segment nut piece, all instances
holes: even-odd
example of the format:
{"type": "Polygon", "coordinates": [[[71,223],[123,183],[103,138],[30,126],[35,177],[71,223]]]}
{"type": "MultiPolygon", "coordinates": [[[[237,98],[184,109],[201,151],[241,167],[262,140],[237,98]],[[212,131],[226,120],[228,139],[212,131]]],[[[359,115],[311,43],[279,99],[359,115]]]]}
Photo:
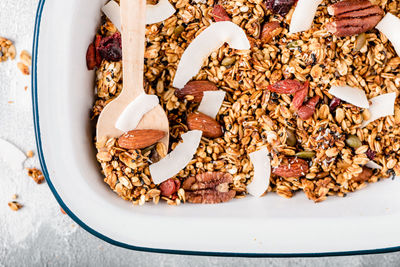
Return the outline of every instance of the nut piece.
{"type": "Polygon", "coordinates": [[[369,168],[365,167],[363,167],[363,171],[357,176],[352,178],[353,181],[360,183],[368,181],[372,176],[373,174],[373,170],[369,168]]]}
{"type": "Polygon", "coordinates": [[[191,203],[214,204],[228,201],[234,198],[237,192],[229,189],[229,184],[233,182],[233,178],[231,174],[227,173],[219,172],[206,172],[208,173],[199,174],[194,177],[189,177],[183,182],[182,187],[185,191],[185,197],[187,201],[191,203]]]}
{"type": "Polygon", "coordinates": [[[197,114],[193,113],[188,115],[187,119],[187,123],[190,130],[199,130],[203,131],[203,136],[209,138],[217,138],[222,136],[223,134],[222,127],[217,121],[210,117],[204,114],[200,113],[197,114]]]}
{"type": "Polygon", "coordinates": [[[307,174],[309,169],[308,163],[305,160],[297,158],[292,158],[288,159],[284,159],[280,165],[272,170],[272,173],[278,176],[280,176],[284,178],[298,178],[307,174]]]}
{"type": "Polygon", "coordinates": [[[282,31],[282,27],[280,27],[280,23],[277,21],[272,21],[274,22],[269,22],[264,24],[262,30],[261,34],[260,39],[262,42],[263,43],[269,43],[275,37],[279,35],[282,31]]]}
{"type": "Polygon", "coordinates": [[[385,12],[378,6],[373,4],[368,0],[344,0],[328,7],[328,13],[334,16],[334,21],[326,25],[327,30],[337,36],[341,37],[346,36],[350,36],[363,33],[374,28],[379,22],[382,18],[385,12]]]}
{"type": "Polygon", "coordinates": [[[203,93],[206,91],[216,91],[218,90],[217,86],[213,83],[209,81],[191,81],[186,84],[183,89],[177,90],[175,91],[175,95],[181,100],[185,99],[190,100],[197,103],[200,103],[203,97],[203,93]]]}
{"type": "Polygon", "coordinates": [[[128,149],[140,149],[148,147],[156,143],[163,138],[166,134],[164,131],[158,130],[149,129],[146,129],[142,130],[132,130],[118,138],[118,143],[121,148],[128,149]]]}
{"type": "Polygon", "coordinates": [[[172,195],[177,192],[180,188],[180,180],[171,178],[167,180],[160,184],[161,195],[168,197],[172,195]]]}
{"type": "Polygon", "coordinates": [[[24,50],[23,50],[20,55],[20,59],[22,63],[28,66],[32,66],[30,65],[32,64],[31,57],[28,51],[24,50]]]}
{"type": "Polygon", "coordinates": [[[30,71],[28,66],[21,62],[19,62],[18,61],[17,66],[24,75],[30,75],[30,71]]]}
{"type": "Polygon", "coordinates": [[[42,173],[39,169],[35,168],[28,168],[28,174],[37,184],[41,184],[44,180],[44,177],[42,173]]]}
{"type": "Polygon", "coordinates": [[[213,9],[211,14],[215,21],[215,22],[226,21],[231,21],[231,20],[229,16],[223,6],[216,4],[213,9]]]}
{"type": "Polygon", "coordinates": [[[11,201],[13,202],[9,202],[8,205],[9,206],[11,210],[16,211],[17,211],[23,207],[22,205],[15,201],[11,201]]]}

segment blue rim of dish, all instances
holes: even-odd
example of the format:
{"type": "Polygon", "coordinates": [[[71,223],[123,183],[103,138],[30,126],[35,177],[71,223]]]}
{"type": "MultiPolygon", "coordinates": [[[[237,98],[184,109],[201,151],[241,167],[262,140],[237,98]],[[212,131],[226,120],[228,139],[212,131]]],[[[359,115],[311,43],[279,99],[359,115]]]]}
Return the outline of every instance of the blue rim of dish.
{"type": "Polygon", "coordinates": [[[38,5],[35,22],[33,45],[32,52],[33,50],[32,79],[31,81],[32,91],[33,117],[37,149],[42,170],[48,185],[54,196],[64,211],[79,225],[86,231],[100,239],[113,245],[132,250],[147,252],[162,253],[184,255],[209,256],[236,257],[251,257],[255,258],[270,257],[280,258],[289,257],[316,257],[339,256],[361,255],[368,254],[376,254],[394,252],[400,251],[400,246],[376,249],[338,252],[301,253],[247,253],[225,252],[213,252],[191,251],[179,250],[163,249],[143,247],[134,246],[111,239],[91,228],[78,218],[65,204],[59,195],[52,183],[48,172],[42,148],[39,118],[37,89],[37,65],[39,38],[41,19],[44,6],[46,0],[40,0],[38,5]]]}

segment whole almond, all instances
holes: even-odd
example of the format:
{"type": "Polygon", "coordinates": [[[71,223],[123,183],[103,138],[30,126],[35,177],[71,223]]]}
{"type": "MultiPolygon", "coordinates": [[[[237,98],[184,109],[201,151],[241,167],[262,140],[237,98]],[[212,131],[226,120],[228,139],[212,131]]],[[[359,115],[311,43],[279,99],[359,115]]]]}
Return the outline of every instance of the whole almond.
{"type": "Polygon", "coordinates": [[[166,134],[164,131],[149,129],[144,129],[142,130],[133,130],[128,132],[124,134],[120,137],[118,139],[118,143],[121,148],[128,149],[140,149],[145,148],[152,145],[156,143],[163,138],[166,134]]]}
{"type": "Polygon", "coordinates": [[[185,99],[198,103],[200,103],[203,97],[203,93],[206,91],[214,91],[218,90],[217,86],[213,83],[209,81],[192,81],[187,83],[184,87],[184,88],[175,91],[175,95],[180,99],[185,99]],[[192,96],[191,98],[189,97],[192,96]]]}
{"type": "Polygon", "coordinates": [[[209,138],[216,138],[222,136],[223,134],[221,126],[216,120],[204,114],[200,113],[194,114],[196,113],[193,113],[188,115],[187,119],[187,123],[190,130],[199,130],[203,131],[203,136],[209,138]]]}
{"type": "Polygon", "coordinates": [[[299,158],[291,158],[289,159],[284,159],[281,164],[277,167],[273,169],[272,173],[276,175],[280,176],[284,178],[298,178],[307,174],[309,169],[308,163],[304,160],[299,158]]]}

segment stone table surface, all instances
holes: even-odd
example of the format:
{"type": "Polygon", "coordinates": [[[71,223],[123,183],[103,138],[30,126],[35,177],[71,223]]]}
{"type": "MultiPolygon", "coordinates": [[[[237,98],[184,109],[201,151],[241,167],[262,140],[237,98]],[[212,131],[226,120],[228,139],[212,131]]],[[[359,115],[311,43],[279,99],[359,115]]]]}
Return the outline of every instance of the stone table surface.
{"type": "MultiPolygon", "coordinates": [[[[400,266],[400,253],[394,253],[377,255],[319,258],[263,259],[207,257],[159,254],[131,251],[110,245],[84,231],[65,215],[61,213],[57,204],[46,184],[37,185],[26,175],[26,171],[11,171],[4,162],[0,161],[0,267],[7,266],[146,266],[324,266],[400,266]],[[18,212],[11,211],[7,205],[14,193],[19,195],[18,201],[25,206],[18,212]]],[[[35,150],[34,136],[30,98],[30,77],[22,75],[16,67],[18,60],[0,63],[0,137],[12,142],[24,151],[35,150]],[[24,86],[28,86],[28,91],[24,90],[24,86]]],[[[34,21],[38,0],[0,0],[0,36],[6,37],[14,41],[19,54],[24,49],[31,51],[32,37],[34,21]]],[[[25,167],[39,166],[38,159],[34,157],[25,163],[25,167]]]]}

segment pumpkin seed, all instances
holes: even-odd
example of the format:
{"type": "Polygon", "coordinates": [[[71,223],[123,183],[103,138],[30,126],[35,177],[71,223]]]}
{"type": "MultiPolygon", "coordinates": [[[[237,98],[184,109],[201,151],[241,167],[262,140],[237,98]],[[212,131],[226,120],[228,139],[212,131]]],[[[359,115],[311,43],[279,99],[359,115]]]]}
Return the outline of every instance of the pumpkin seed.
{"type": "Polygon", "coordinates": [[[222,60],[221,65],[224,66],[228,66],[232,65],[236,62],[236,58],[234,57],[226,57],[222,60]]]}
{"type": "Polygon", "coordinates": [[[296,136],[294,132],[290,130],[287,130],[287,135],[286,144],[293,147],[296,145],[297,141],[296,136]]]}
{"type": "Polygon", "coordinates": [[[180,25],[176,27],[174,31],[174,35],[179,36],[180,36],[182,32],[183,32],[185,28],[181,25],[180,25]]]}
{"type": "Polygon", "coordinates": [[[347,137],[346,142],[347,145],[355,149],[356,149],[362,146],[362,143],[358,137],[354,135],[351,135],[347,137]]]}
{"type": "Polygon", "coordinates": [[[316,153],[313,151],[302,151],[295,154],[295,156],[299,157],[297,158],[308,159],[312,159],[315,155],[316,153]]]}

